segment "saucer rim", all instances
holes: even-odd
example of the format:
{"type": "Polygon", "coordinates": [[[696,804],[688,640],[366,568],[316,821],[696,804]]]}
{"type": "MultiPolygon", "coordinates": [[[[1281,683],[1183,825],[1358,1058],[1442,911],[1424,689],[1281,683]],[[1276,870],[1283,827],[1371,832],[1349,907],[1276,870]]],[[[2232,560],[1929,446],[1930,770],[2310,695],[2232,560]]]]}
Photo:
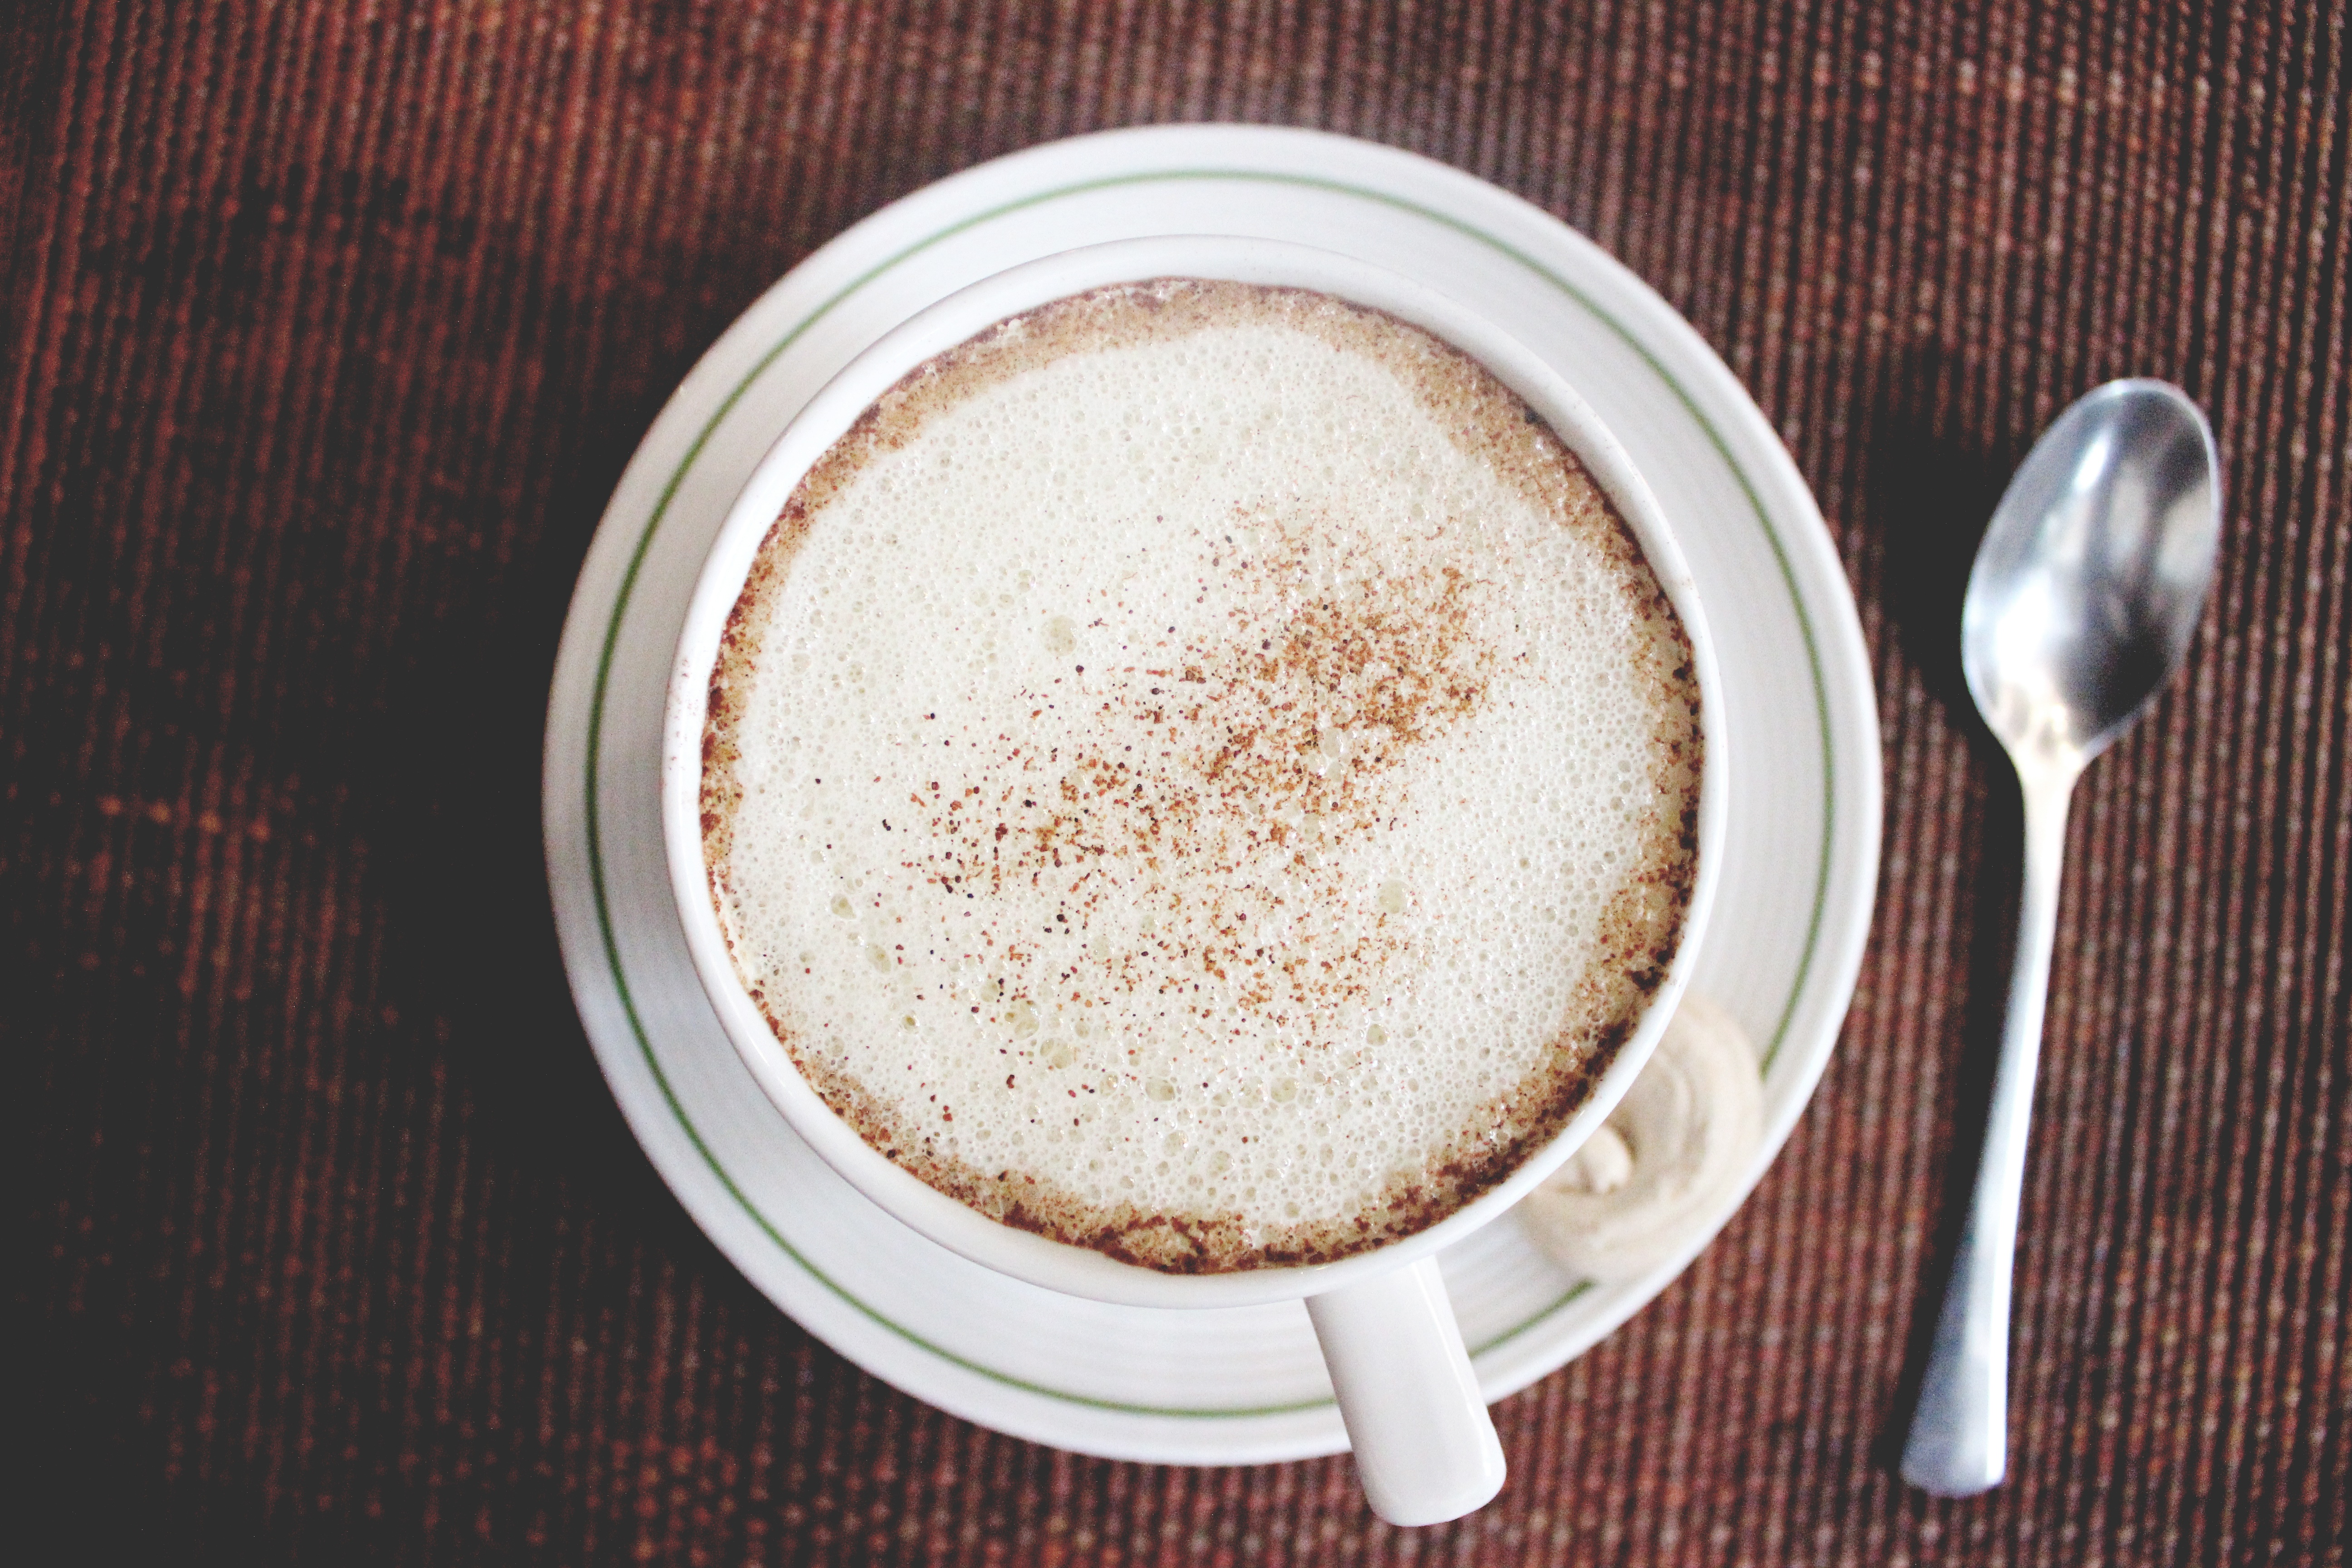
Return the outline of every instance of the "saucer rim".
{"type": "MultiPolygon", "coordinates": [[[[1859,963],[1874,899],[1878,805],[1874,705],[1854,605],[1832,546],[1802,478],[1738,382],[1695,331],[1640,280],[1564,224],[1472,176],[1411,153],[1314,132],[1192,126],[1111,132],[1026,150],[934,184],[866,218],[805,259],[751,305],[689,374],[649,429],[603,518],[567,625],[551,696],[547,748],[552,764],[561,747],[564,700],[588,633],[580,612],[590,607],[608,526],[627,524],[635,469],[694,409],[711,406],[646,516],[600,629],[585,749],[585,839],[600,960],[625,1011],[636,1054],[699,1159],[745,1215],[807,1276],[876,1324],[935,1358],[994,1383],[1069,1405],[1194,1423],[1332,1410],[1328,1398],[1251,1408],[1168,1408],[1098,1398],[1033,1382],[969,1360],[933,1342],[838,1284],[795,1247],[768,1215],[761,1214],[703,1139],[664,1069],[639,1015],[612,925],[612,898],[606,886],[596,773],[614,650],[640,569],[689,468],[706,442],[769,365],[835,307],[913,255],[992,218],[1085,191],[1165,180],[1265,180],[1321,189],[1403,210],[1477,238],[1567,295],[1617,333],[1678,399],[1747,493],[1803,631],[1822,744],[1823,833],[1803,957],[1762,1054],[1769,1077],[1809,995],[1827,1002],[1818,1040],[1790,1065],[1803,1080],[1791,1086],[1748,1186],[1761,1177],[1804,1108],[1833,1047],[1859,963]],[[950,213],[974,190],[1050,162],[1093,163],[1087,174],[982,207],[862,269],[784,329],[712,405],[710,382],[723,351],[795,282],[890,239],[921,207],[950,213]],[[1502,205],[1523,226],[1531,218],[1565,249],[1559,266],[1550,265],[1466,217],[1356,180],[1249,165],[1260,162],[1335,163],[1333,142],[1367,179],[1382,171],[1402,184],[1437,180],[1465,205],[1502,205]],[[1628,297],[1621,316],[1567,274],[1598,265],[1628,297]],[[1832,870],[1843,847],[1853,865],[1843,930],[1831,931],[1832,870]],[[1832,687],[1844,711],[1837,715],[1860,742],[1870,766],[1842,766],[1833,721],[1832,687]],[[1188,169],[1162,166],[1170,154],[1226,156],[1226,165],[1188,169]],[[1835,591],[1808,600],[1791,553],[1835,591]],[[1716,382],[1714,417],[1682,378],[1716,382]],[[1106,175],[1100,153],[1138,166],[1106,175]],[[1825,647],[1844,656],[1832,682],[1825,647]],[[1788,515],[1776,517],[1764,500],[1769,492],[1788,515]],[[1717,429],[1717,417],[1746,428],[1717,429]]],[[[1632,1286],[1588,1334],[1558,1355],[1539,1352],[1496,1379],[1480,1368],[1490,1398],[1514,1391],[1561,1364],[1652,1300],[1713,1236],[1702,1236],[1670,1265],[1632,1286]]],[[[580,845],[565,831],[574,815],[559,797],[567,788],[551,764],[545,784],[551,883],[576,994],[583,989],[570,921],[566,874],[580,845]]],[[[640,1123],[640,1108],[608,1060],[585,996],[581,997],[593,1043],[635,1131],[675,1189],[650,1131],[640,1123]]],[[[1486,1357],[1532,1333],[1596,1288],[1582,1283],[1517,1325],[1473,1348],[1486,1357]]],[[[907,1391],[971,1418],[1011,1430],[1002,1413],[977,1413],[923,1387],[907,1391]]],[[[886,1380],[904,1387],[903,1370],[877,1368],[847,1346],[834,1347],[886,1380]]],[[[686,1192],[681,1200],[733,1258],[733,1251],[686,1192]]],[[[1285,1447],[1285,1453],[1327,1452],[1337,1444],[1285,1447]]],[[[1045,1436],[1042,1440],[1104,1451],[1101,1445],[1045,1436]]],[[[1122,1457],[1164,1457],[1164,1444],[1122,1457]]]]}

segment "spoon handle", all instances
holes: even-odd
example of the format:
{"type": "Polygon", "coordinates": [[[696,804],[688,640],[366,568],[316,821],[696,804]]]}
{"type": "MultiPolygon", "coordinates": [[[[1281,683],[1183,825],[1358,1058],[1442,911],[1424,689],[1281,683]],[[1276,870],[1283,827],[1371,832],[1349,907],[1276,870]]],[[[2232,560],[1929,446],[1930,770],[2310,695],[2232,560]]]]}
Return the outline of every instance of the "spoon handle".
{"type": "Polygon", "coordinates": [[[2054,935],[2067,813],[2074,771],[2023,778],[2025,854],[2018,932],[2006,1019],[1969,1217],[1958,1247],[1901,1465],[1904,1479],[1929,1493],[1947,1497],[1970,1496],[1998,1485],[2005,1475],[2007,1367],[2012,1268],[2034,1080],[2054,935]]]}

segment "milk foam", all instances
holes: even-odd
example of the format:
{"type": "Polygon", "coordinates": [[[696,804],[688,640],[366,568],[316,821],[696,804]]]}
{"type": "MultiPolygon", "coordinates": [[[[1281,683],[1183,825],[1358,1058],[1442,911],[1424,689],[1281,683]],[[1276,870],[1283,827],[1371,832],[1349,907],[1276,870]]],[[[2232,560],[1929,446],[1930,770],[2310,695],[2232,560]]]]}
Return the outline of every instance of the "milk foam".
{"type": "Polygon", "coordinates": [[[1339,1254],[1431,1222],[1559,1124],[1654,984],[1682,915],[1698,752],[1685,642],[1636,550],[1571,458],[1485,374],[1401,323],[1293,292],[1187,283],[1195,316],[1132,330],[1149,291],[1089,298],[1129,328],[1057,342],[1054,319],[1018,323],[933,398],[814,478],[771,542],[718,678],[708,802],[716,900],[740,972],[813,1082],[880,1148],[983,1212],[1168,1268],[1223,1268],[1339,1254]],[[1472,417],[1432,390],[1468,380],[1472,417]]]}

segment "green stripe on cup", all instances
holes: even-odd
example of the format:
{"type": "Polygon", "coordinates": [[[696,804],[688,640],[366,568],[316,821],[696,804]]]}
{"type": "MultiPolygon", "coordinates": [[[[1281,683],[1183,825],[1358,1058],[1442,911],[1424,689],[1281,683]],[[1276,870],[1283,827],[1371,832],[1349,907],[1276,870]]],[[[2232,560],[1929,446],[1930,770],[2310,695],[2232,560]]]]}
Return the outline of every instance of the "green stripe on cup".
{"type": "MultiPolygon", "coordinates": [[[[1232,1420],[1303,1412],[1330,1406],[1329,1398],[1268,1405],[1203,1408],[1151,1405],[1097,1398],[1047,1386],[970,1360],[910,1331],[833,1279],[793,1247],[726,1171],[687,1113],[661,1067],[632,997],[614,932],[602,853],[598,763],[606,693],[620,628],[648,549],[686,476],[701,456],[711,436],[773,362],[821,320],[871,282],[908,259],[978,226],[1024,209],[1099,190],[1165,182],[1235,181],[1324,190],[1377,203],[1452,229],[1522,266],[1608,326],[1659,378],[1704,432],[1740,486],[1775,558],[1804,638],[1819,721],[1823,761],[1823,832],[1812,909],[1795,982],[1761,1056],[1768,1071],[1788,1032],[1811,968],[1825,912],[1836,812],[1833,786],[1835,752],[1819,643],[1782,541],[1774,530],[1754,484],[1696,400],[1643,342],[1583,290],[1517,247],[1451,215],[1379,191],[1326,178],[1242,170],[1201,169],[1152,172],[1070,184],[993,207],[938,230],[866,270],[787,330],[723,398],[664,485],[623,576],[599,654],[587,734],[585,795],[589,867],[600,932],[614,984],[645,1062],[680,1127],[723,1188],[768,1237],[808,1276],[865,1318],[939,1360],[1010,1388],[1084,1407],[1149,1416],[1232,1420]]],[[[1592,1289],[1581,1283],[1525,1321],[1470,1349],[1475,1358],[1535,1330],[1592,1289]]]]}

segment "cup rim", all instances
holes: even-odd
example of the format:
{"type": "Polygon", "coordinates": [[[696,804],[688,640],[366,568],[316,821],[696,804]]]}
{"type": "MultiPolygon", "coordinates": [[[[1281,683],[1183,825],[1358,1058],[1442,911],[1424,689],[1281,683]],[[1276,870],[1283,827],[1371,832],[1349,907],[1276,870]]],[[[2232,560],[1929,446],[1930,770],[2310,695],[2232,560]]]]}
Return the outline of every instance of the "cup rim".
{"type": "Polygon", "coordinates": [[[1560,374],[1501,330],[1436,290],[1365,262],[1298,244],[1234,236],[1186,235],[1113,241],[1061,252],[1008,268],[950,294],[900,323],[856,355],[793,416],[738,494],[698,572],[673,660],[665,710],[660,782],[665,856],[688,952],[707,995],[738,1055],[793,1130],[862,1194],[934,1241],[985,1267],[1066,1293],[1127,1305],[1188,1308],[1250,1305],[1318,1295],[1431,1256],[1496,1218],[1560,1164],[1601,1125],[1646,1062],[1680,997],[1705,935],[1719,873],[1727,805],[1725,739],[1714,650],[1691,573],[1653,492],[1604,424],[1560,374]],[[1636,1026],[1565,1126],[1496,1185],[1425,1229],[1336,1261],[1203,1274],[1168,1274],[1007,1226],[935,1189],[867,1144],[807,1083],[740,979],[712,906],[700,823],[702,743],[709,681],[723,631],[768,531],[803,476],[876,400],[915,367],[1007,317],[1097,287],[1167,277],[1189,277],[1312,289],[1380,310],[1431,332],[1479,362],[1545,418],[1617,507],[1677,612],[1692,645],[1705,751],[1699,792],[1697,869],[1677,950],[1636,1026]]]}

